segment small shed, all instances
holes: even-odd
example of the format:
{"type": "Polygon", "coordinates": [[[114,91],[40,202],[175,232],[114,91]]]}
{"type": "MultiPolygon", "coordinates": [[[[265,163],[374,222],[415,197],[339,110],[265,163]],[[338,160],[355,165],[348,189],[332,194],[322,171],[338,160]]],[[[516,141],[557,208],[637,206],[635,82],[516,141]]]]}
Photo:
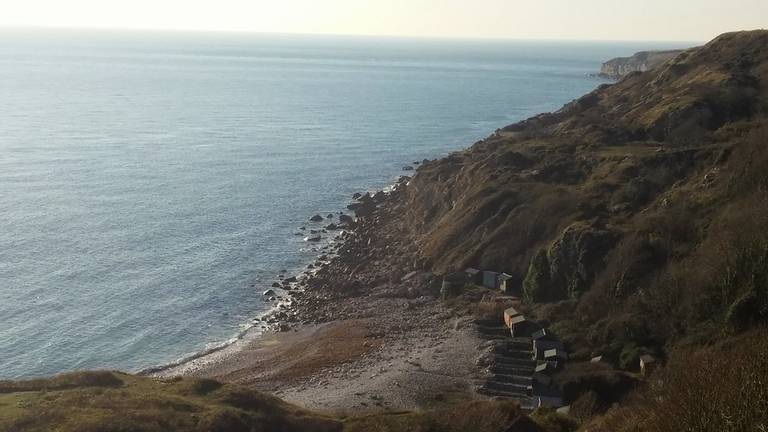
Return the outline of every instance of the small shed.
{"type": "Polygon", "coordinates": [[[642,376],[647,376],[651,374],[655,368],[656,364],[656,361],[654,357],[648,354],[640,356],[640,372],[642,376]]]}
{"type": "Polygon", "coordinates": [[[533,359],[541,361],[546,360],[546,352],[552,350],[564,350],[564,347],[562,343],[558,341],[544,340],[541,339],[537,340],[533,340],[533,359]]]}
{"type": "Polygon", "coordinates": [[[462,273],[454,273],[445,276],[442,283],[440,292],[443,299],[451,298],[460,295],[464,288],[466,281],[465,275],[462,273]]]}
{"type": "Polygon", "coordinates": [[[591,359],[590,362],[594,364],[603,363],[604,358],[603,357],[601,354],[600,356],[596,356],[591,359]]]}
{"type": "Polygon", "coordinates": [[[532,334],[532,338],[534,341],[537,340],[551,340],[552,338],[548,331],[544,328],[541,329],[532,334]]]}
{"type": "Polygon", "coordinates": [[[545,360],[550,361],[566,361],[568,358],[568,354],[564,350],[555,348],[556,349],[550,349],[545,352],[545,360]]]}
{"type": "Polygon", "coordinates": [[[464,272],[466,275],[468,282],[478,285],[482,285],[483,281],[483,272],[480,270],[475,268],[469,267],[464,272]]]}
{"type": "Polygon", "coordinates": [[[510,281],[514,278],[510,275],[505,273],[500,273],[497,278],[497,283],[500,291],[504,293],[512,293],[514,290],[512,281],[510,281]]]}
{"type": "Polygon", "coordinates": [[[512,318],[523,315],[514,307],[508,307],[504,312],[504,320],[506,325],[511,328],[512,324],[511,323],[512,318]]]}
{"type": "Polygon", "coordinates": [[[511,337],[523,337],[530,334],[532,323],[527,320],[523,315],[517,315],[510,319],[509,327],[511,332],[511,337]]]}
{"type": "Polygon", "coordinates": [[[487,288],[492,289],[498,289],[498,277],[499,273],[491,271],[483,271],[482,276],[482,285],[487,288]]]}
{"type": "Polygon", "coordinates": [[[538,363],[535,369],[536,374],[537,373],[545,373],[549,370],[551,365],[547,362],[542,362],[538,363]]]}

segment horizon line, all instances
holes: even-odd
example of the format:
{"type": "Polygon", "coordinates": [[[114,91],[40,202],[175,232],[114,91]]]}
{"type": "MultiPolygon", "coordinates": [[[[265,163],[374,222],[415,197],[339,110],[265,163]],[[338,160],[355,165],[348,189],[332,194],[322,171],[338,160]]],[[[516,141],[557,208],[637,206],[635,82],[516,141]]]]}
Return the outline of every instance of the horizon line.
{"type": "Polygon", "coordinates": [[[267,32],[251,30],[203,29],[176,28],[112,27],[88,26],[42,25],[0,25],[0,31],[7,30],[24,30],[33,31],[38,30],[122,32],[131,33],[183,33],[249,35],[258,36],[295,36],[308,37],[312,36],[341,38],[345,37],[352,38],[366,38],[445,41],[528,42],[576,42],[599,43],[654,43],[677,44],[703,44],[709,41],[650,39],[646,40],[638,39],[597,39],[559,38],[555,37],[547,38],[476,36],[411,35],[371,34],[337,33],[311,32],[267,32]]]}

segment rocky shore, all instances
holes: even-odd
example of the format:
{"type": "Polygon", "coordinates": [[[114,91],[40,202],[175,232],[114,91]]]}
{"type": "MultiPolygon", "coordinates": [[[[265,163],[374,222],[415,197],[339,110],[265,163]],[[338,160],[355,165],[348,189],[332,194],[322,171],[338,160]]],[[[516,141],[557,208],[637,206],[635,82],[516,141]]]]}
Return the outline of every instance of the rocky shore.
{"type": "Polygon", "coordinates": [[[272,312],[255,322],[264,332],[253,332],[231,346],[154,374],[163,377],[179,375],[213,378],[271,392],[286,400],[308,408],[332,412],[351,410],[410,409],[426,407],[452,400],[476,399],[475,382],[479,377],[476,347],[482,343],[471,315],[448,308],[438,299],[442,278],[425,270],[419,249],[409,238],[403,217],[404,192],[412,178],[403,176],[388,191],[355,194],[349,208],[356,216],[343,215],[327,226],[319,228],[328,218],[312,217],[306,231],[319,237],[337,233],[327,244],[318,248],[322,252],[303,274],[296,276],[280,275],[277,283],[263,295],[278,302],[272,312]]]}

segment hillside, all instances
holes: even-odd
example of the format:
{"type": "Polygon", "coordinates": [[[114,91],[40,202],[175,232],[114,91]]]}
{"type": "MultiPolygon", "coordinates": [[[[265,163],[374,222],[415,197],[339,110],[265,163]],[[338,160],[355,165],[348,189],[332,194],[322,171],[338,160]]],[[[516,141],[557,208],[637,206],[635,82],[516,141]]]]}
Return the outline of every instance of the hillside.
{"type": "Polygon", "coordinates": [[[224,384],[209,379],[181,379],[157,380],[110,372],[68,373],[54,378],[22,382],[0,382],[0,429],[4,432],[70,432],[166,432],[251,432],[294,431],[308,432],[429,431],[528,432],[536,432],[541,429],[521,414],[515,403],[472,402],[429,412],[391,412],[364,416],[322,415],[291,406],[275,398],[242,387],[224,384]]]}
{"type": "MultiPolygon", "coordinates": [[[[471,266],[508,272],[526,300],[533,304],[570,300],[575,312],[596,324],[606,307],[614,310],[630,303],[636,307],[623,320],[635,313],[652,314],[636,319],[666,326],[647,333],[662,338],[694,333],[695,328],[679,322],[697,315],[723,324],[738,317],[725,313],[749,292],[736,281],[727,287],[710,287],[722,296],[713,304],[652,304],[670,295],[670,287],[660,288],[666,278],[676,279],[677,295],[688,298],[705,296],[709,284],[731,270],[728,259],[737,260],[745,253],[760,252],[765,200],[768,89],[768,31],[725,34],[703,47],[687,51],[658,71],[633,75],[614,85],[606,85],[551,114],[544,114],[503,129],[465,151],[422,165],[404,193],[406,226],[425,267],[445,273],[471,266]]],[[[612,338],[595,334],[590,346],[612,338]]]]}
{"type": "MultiPolygon", "coordinates": [[[[631,74],[616,84],[604,85],[553,113],[543,114],[502,129],[464,151],[421,164],[413,177],[400,183],[389,201],[364,211],[359,232],[341,252],[340,262],[328,266],[326,288],[356,293],[361,286],[399,279],[413,269],[442,276],[470,267],[509,273],[513,290],[523,299],[527,314],[553,331],[566,345],[574,367],[558,380],[581,383],[567,393],[566,404],[590,397],[593,415],[625,397],[627,389],[595,392],[589,386],[611,387],[611,373],[594,373],[580,364],[599,354],[617,369],[636,373],[640,354],[651,354],[665,362],[683,352],[725,342],[768,321],[768,121],[768,30],[724,34],[702,47],[687,50],[654,71],[631,74]],[[333,275],[345,275],[342,285],[333,275]]],[[[706,355],[729,361],[728,353],[705,351],[706,355]]],[[[757,387],[757,401],[765,400],[766,385],[757,387]]]]}

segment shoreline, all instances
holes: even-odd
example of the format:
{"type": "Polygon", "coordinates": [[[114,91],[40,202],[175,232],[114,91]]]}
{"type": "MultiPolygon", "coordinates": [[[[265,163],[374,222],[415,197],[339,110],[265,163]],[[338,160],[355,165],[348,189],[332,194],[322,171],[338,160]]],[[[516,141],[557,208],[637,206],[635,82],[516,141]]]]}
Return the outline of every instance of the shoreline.
{"type": "Polygon", "coordinates": [[[326,412],[415,409],[438,405],[452,400],[485,399],[476,392],[475,383],[483,377],[476,363],[479,345],[483,342],[475,326],[475,317],[445,307],[439,299],[441,278],[420,268],[418,254],[411,244],[395,240],[405,230],[396,216],[404,200],[402,193],[411,178],[403,175],[387,191],[359,195],[348,208],[358,215],[354,224],[331,239],[326,257],[319,256],[310,267],[296,277],[295,287],[286,292],[289,299],[262,318],[270,328],[262,333],[246,331],[241,338],[224,347],[173,366],[151,371],[148,375],[163,379],[179,376],[212,378],[268,392],[302,407],[326,412]]]}
{"type": "MultiPolygon", "coordinates": [[[[298,313],[298,308],[293,304],[292,297],[294,292],[305,290],[306,286],[298,289],[313,277],[322,263],[337,257],[337,250],[343,248],[346,234],[355,229],[355,223],[344,225],[338,223],[340,215],[347,215],[344,210],[348,210],[357,201],[353,198],[347,204],[345,209],[333,212],[334,218],[326,218],[316,223],[308,218],[299,230],[305,230],[297,233],[312,235],[321,229],[326,236],[313,247],[315,254],[295,269],[297,271],[280,270],[272,286],[264,286],[264,293],[277,290],[273,295],[263,295],[265,304],[270,305],[264,311],[257,313],[252,320],[240,326],[244,327],[231,338],[218,342],[211,342],[204,348],[163,364],[145,367],[133,372],[139,376],[154,376],[172,370],[183,368],[188,364],[207,357],[216,356],[218,352],[237,350],[239,345],[246,345],[254,339],[285,331],[281,329],[282,322],[276,316],[288,310],[298,313]],[[327,222],[340,228],[336,231],[327,231],[323,225],[327,222]],[[284,279],[295,279],[296,283],[281,285],[284,279]],[[267,297],[272,297],[276,300],[272,303],[267,297]],[[286,276],[293,273],[296,276],[286,276]]],[[[382,189],[370,189],[363,193],[372,196],[380,192],[389,193],[399,185],[408,176],[400,175],[382,189]]],[[[310,241],[305,239],[305,244],[314,244],[310,241]]]]}

